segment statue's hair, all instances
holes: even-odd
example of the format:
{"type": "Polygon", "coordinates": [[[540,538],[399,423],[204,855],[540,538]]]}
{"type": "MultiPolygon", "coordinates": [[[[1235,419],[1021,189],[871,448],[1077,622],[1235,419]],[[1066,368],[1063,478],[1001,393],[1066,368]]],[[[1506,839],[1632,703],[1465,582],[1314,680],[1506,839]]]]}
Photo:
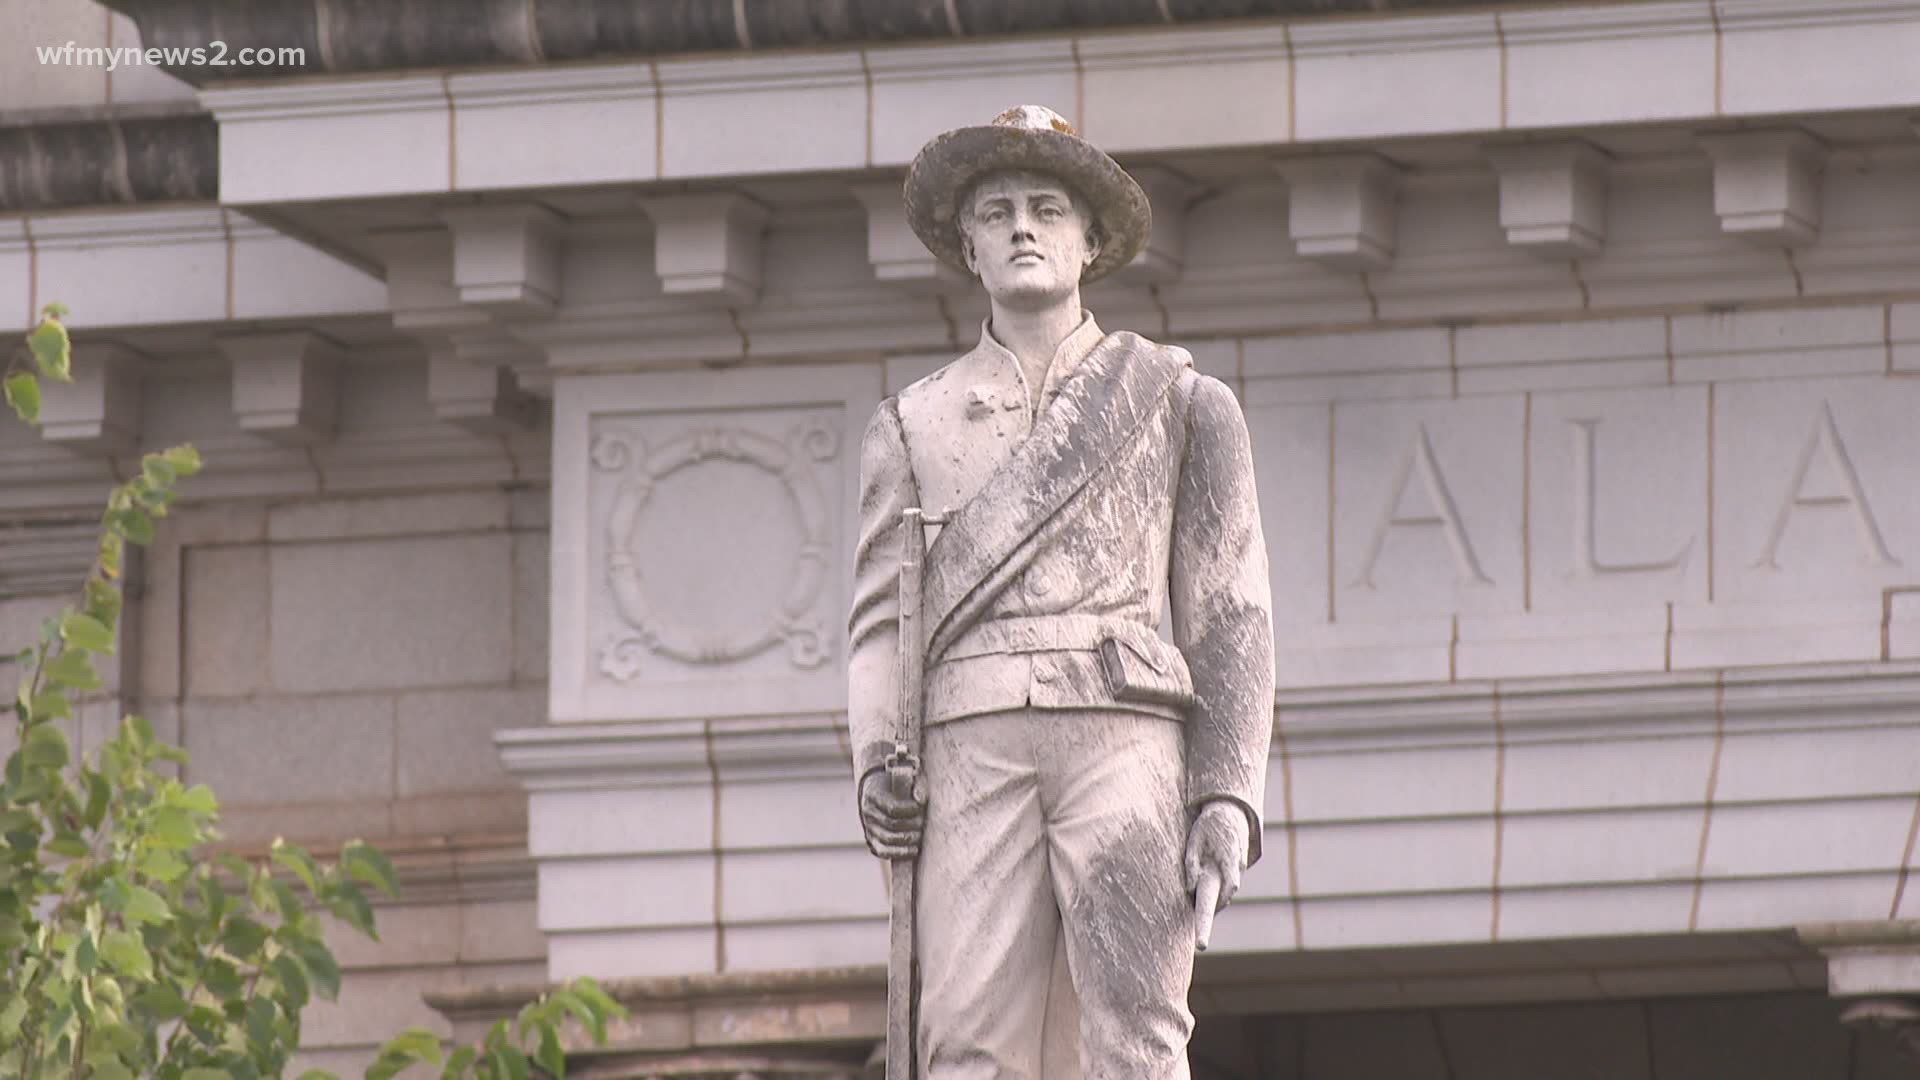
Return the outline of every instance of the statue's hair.
{"type": "Polygon", "coordinates": [[[1072,206],[1087,223],[1087,240],[1090,250],[1103,250],[1107,239],[1106,233],[1092,207],[1076,187],[1053,174],[1035,170],[1019,169],[999,169],[982,174],[960,190],[955,202],[955,227],[964,259],[971,263],[973,256],[971,233],[974,222],[974,201],[978,187],[991,178],[1009,176],[1038,179],[1057,184],[1065,190],[1072,206]]]}

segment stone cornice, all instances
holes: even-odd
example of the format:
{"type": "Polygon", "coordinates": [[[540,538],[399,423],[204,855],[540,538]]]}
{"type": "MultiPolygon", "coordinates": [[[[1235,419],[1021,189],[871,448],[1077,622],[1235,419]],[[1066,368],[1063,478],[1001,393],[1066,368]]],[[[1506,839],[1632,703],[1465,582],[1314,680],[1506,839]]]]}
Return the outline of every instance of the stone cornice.
{"type": "Polygon", "coordinates": [[[115,115],[81,118],[60,117],[43,122],[20,121],[0,127],[0,214],[72,207],[171,201],[204,202],[217,198],[218,155],[216,126],[211,115],[197,113],[182,115],[115,115]]]}
{"type": "MultiPolygon", "coordinates": [[[[1224,5],[1200,0],[1103,0],[1093,4],[1045,5],[1009,0],[950,0],[944,5],[905,0],[863,0],[822,9],[815,5],[738,4],[733,0],[658,0],[643,4],[609,0],[497,0],[476,11],[470,0],[429,0],[405,4],[337,5],[315,0],[112,0],[108,5],[134,18],[148,47],[194,48],[218,39],[234,50],[251,47],[304,49],[306,64],[247,67],[248,78],[472,66],[537,64],[580,59],[969,39],[1046,31],[1204,23],[1243,17],[1375,14],[1384,9],[1486,6],[1486,0],[1263,0],[1224,5]]],[[[176,63],[164,69],[196,85],[218,81],[235,69],[176,63]]],[[[1532,0],[1532,7],[1566,0],[1532,0]]]]}

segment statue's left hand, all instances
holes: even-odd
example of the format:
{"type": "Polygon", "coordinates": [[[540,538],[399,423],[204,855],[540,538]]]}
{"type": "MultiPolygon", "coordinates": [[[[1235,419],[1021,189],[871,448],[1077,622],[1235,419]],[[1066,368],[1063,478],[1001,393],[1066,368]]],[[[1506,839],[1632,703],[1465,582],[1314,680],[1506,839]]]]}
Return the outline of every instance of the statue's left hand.
{"type": "Polygon", "coordinates": [[[1217,910],[1224,909],[1237,890],[1245,867],[1249,848],[1249,821],[1242,807],[1223,799],[1215,799],[1205,804],[1191,826],[1185,851],[1184,866],[1185,888],[1190,895],[1197,889],[1203,876],[1211,874],[1219,883],[1217,910]]]}

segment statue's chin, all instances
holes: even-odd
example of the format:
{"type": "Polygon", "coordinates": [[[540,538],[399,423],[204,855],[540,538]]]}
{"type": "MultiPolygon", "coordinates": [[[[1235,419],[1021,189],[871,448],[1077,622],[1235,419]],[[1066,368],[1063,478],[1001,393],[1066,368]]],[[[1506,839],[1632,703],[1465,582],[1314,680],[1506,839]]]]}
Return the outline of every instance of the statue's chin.
{"type": "Polygon", "coordinates": [[[1017,281],[987,282],[987,292],[997,305],[1009,310],[1026,311],[1038,311],[1057,306],[1069,300],[1074,292],[1074,284],[1052,281],[1043,282],[1017,281]]]}

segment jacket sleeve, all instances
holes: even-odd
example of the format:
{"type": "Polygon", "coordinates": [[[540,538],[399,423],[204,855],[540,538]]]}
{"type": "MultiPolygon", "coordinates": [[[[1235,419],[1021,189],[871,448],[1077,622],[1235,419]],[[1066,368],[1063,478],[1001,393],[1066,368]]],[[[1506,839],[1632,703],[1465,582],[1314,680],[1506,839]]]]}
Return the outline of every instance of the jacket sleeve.
{"type": "Polygon", "coordinates": [[[902,530],[901,511],[919,503],[894,397],[883,400],[866,430],[861,449],[859,529],[854,555],[852,608],[849,622],[848,697],[850,739],[856,779],[882,764],[892,748],[891,734],[898,711],[899,689],[898,572],[902,530]]]}
{"type": "Polygon", "coordinates": [[[1273,723],[1275,667],[1271,591],[1249,437],[1243,413],[1229,389],[1217,379],[1197,375],[1188,408],[1185,452],[1176,494],[1169,584],[1173,635],[1191,670],[1196,696],[1187,731],[1187,799],[1191,808],[1222,797],[1240,805],[1251,821],[1249,865],[1260,857],[1262,807],[1273,723]]]}

